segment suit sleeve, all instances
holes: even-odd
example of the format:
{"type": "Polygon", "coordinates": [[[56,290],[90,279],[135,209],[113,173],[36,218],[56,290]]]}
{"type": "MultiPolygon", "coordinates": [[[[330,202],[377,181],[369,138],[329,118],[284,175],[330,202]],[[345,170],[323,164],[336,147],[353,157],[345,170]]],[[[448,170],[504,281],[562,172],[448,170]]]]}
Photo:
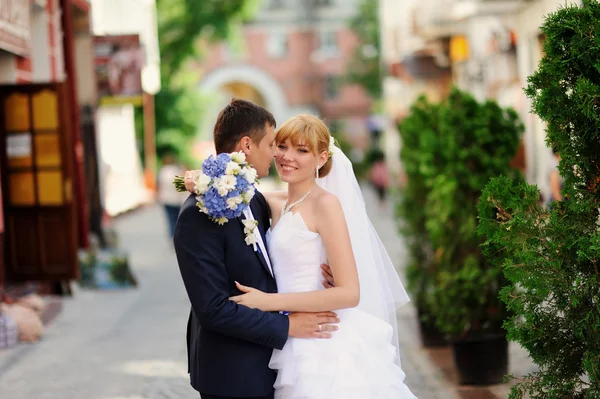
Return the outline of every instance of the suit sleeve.
{"type": "Polygon", "coordinates": [[[210,221],[206,215],[200,213],[197,207],[188,203],[195,200],[191,197],[182,208],[175,231],[174,242],[179,268],[194,312],[203,327],[224,335],[280,350],[288,339],[289,320],[287,316],[265,312],[239,305],[229,300],[229,278],[226,271],[224,261],[226,248],[224,236],[226,229],[210,221]]]}

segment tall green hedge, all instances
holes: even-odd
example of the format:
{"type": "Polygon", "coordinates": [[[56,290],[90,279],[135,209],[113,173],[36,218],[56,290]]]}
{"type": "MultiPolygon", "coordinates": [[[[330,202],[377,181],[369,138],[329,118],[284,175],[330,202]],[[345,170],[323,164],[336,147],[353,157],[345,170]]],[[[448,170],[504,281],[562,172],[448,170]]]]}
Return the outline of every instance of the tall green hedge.
{"type": "Polygon", "coordinates": [[[409,256],[406,268],[408,289],[421,314],[429,315],[435,306],[433,302],[434,276],[436,272],[436,266],[426,226],[425,209],[428,194],[430,190],[426,184],[424,174],[429,174],[428,169],[435,161],[437,152],[435,148],[437,144],[438,130],[437,118],[439,106],[428,101],[423,95],[412,105],[409,116],[404,119],[399,127],[402,142],[401,159],[407,179],[407,183],[399,200],[396,210],[399,221],[399,230],[405,238],[409,256]]]}
{"type": "Polygon", "coordinates": [[[533,101],[533,111],[547,123],[547,143],[558,150],[562,157],[559,168],[564,179],[563,194],[565,200],[553,203],[550,210],[539,207],[537,187],[517,182],[505,177],[494,179],[484,190],[479,209],[481,219],[479,229],[486,238],[486,253],[490,261],[503,267],[504,273],[517,289],[505,289],[501,297],[515,315],[506,324],[510,337],[528,350],[539,371],[524,377],[512,390],[510,398],[550,399],[554,398],[585,399],[600,398],[600,233],[599,229],[600,127],[600,8],[598,1],[584,0],[582,6],[567,6],[548,16],[541,30],[545,34],[544,55],[537,71],[530,77],[526,93],[533,101]]]}
{"type": "Polygon", "coordinates": [[[498,298],[499,289],[506,284],[499,267],[489,263],[483,255],[480,246],[483,240],[476,234],[477,216],[477,204],[482,190],[492,177],[504,174],[517,175],[517,171],[511,169],[510,164],[518,148],[520,137],[524,129],[515,111],[511,109],[503,109],[494,101],[479,102],[467,93],[454,89],[439,109],[439,133],[437,147],[442,162],[433,162],[426,184],[431,188],[426,204],[426,225],[439,265],[439,272],[436,277],[435,301],[437,305],[435,315],[440,329],[456,336],[486,332],[500,332],[502,323],[506,316],[505,308],[498,298]]]}
{"type": "Polygon", "coordinates": [[[398,208],[403,232],[408,244],[410,257],[407,272],[410,290],[420,310],[431,314],[442,331],[456,336],[486,331],[501,332],[501,325],[506,316],[505,308],[498,298],[499,289],[506,283],[499,267],[491,264],[483,257],[480,246],[483,240],[476,234],[477,209],[476,205],[483,188],[490,178],[503,174],[516,174],[509,165],[516,152],[523,126],[514,110],[500,108],[494,101],[479,102],[467,93],[454,88],[444,102],[434,105],[421,98],[412,106],[410,114],[400,126],[403,143],[401,156],[409,181],[398,208]]]}

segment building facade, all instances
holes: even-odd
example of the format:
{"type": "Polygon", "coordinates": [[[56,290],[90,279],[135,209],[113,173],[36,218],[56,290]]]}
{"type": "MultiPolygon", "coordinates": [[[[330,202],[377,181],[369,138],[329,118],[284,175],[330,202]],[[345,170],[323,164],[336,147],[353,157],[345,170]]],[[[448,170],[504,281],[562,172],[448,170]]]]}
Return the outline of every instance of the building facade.
{"type": "MultiPolygon", "coordinates": [[[[0,288],[8,283],[36,280],[53,282],[71,279],[78,276],[77,248],[86,246],[89,228],[85,190],[83,156],[77,88],[74,37],[89,32],[89,2],[82,0],[6,0],[1,2],[0,13],[0,132],[0,186],[2,190],[2,215],[1,219],[3,252],[0,258],[0,288]]],[[[87,73],[87,79],[93,78],[93,70],[87,73]]]]}
{"type": "Polygon", "coordinates": [[[530,113],[531,104],[522,91],[528,76],[534,72],[542,55],[542,40],[539,29],[545,16],[564,4],[557,0],[505,0],[501,1],[485,0],[458,1],[454,0],[381,0],[382,10],[382,34],[384,61],[390,73],[384,84],[385,101],[387,113],[401,120],[418,94],[425,93],[434,101],[444,98],[452,84],[468,91],[481,101],[487,98],[495,99],[501,106],[512,107],[519,113],[527,128],[514,164],[524,171],[528,181],[538,185],[544,194],[548,191],[547,173],[551,152],[545,145],[544,126],[537,116],[530,113]]]}
{"type": "MultiPolygon", "coordinates": [[[[154,0],[92,0],[93,35],[97,38],[115,38],[138,37],[139,47],[142,54],[141,65],[136,66],[133,71],[140,83],[138,102],[134,99],[112,94],[102,95],[95,86],[90,88],[90,98],[93,98],[96,126],[96,142],[98,150],[98,163],[100,167],[99,180],[101,204],[107,215],[112,216],[134,209],[152,200],[152,192],[146,184],[155,180],[156,162],[153,97],[160,89],[160,60],[158,44],[156,5],[154,0]],[[141,106],[144,110],[144,150],[146,170],[142,166],[139,146],[136,138],[134,108],[141,106]]],[[[125,51],[111,57],[115,63],[127,64],[127,55],[125,51]]],[[[96,46],[95,56],[97,62],[103,50],[100,46],[96,46]]],[[[96,65],[99,74],[101,69],[96,65]]]]}
{"type": "MultiPolygon", "coordinates": [[[[314,0],[306,1],[284,0],[266,0],[254,19],[243,26],[243,36],[238,46],[231,46],[223,43],[207,47],[205,59],[193,67],[202,72],[199,87],[202,92],[220,93],[220,101],[216,101],[213,114],[234,96],[249,99],[267,107],[275,116],[279,124],[291,116],[303,112],[317,114],[329,122],[337,121],[342,123],[344,131],[351,135],[360,136],[366,128],[365,122],[371,108],[371,100],[361,87],[343,83],[341,78],[358,41],[348,27],[348,22],[356,13],[358,0],[314,0]]],[[[206,140],[211,140],[213,118],[209,116],[199,135],[206,140]]]]}

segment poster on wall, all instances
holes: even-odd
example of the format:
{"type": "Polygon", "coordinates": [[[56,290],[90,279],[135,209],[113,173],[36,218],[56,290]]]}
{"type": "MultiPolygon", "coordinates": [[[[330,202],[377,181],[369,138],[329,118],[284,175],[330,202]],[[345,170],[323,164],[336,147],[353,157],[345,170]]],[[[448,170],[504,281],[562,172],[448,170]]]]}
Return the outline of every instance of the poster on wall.
{"type": "Polygon", "coordinates": [[[31,49],[31,32],[30,9],[30,2],[21,0],[0,0],[0,49],[4,50],[17,55],[26,57],[29,56],[31,49]]]}
{"type": "Polygon", "coordinates": [[[142,105],[142,92],[141,71],[144,64],[144,56],[138,35],[112,35],[108,36],[94,36],[94,52],[96,76],[100,104],[122,104],[129,103],[136,105],[142,105]]]}

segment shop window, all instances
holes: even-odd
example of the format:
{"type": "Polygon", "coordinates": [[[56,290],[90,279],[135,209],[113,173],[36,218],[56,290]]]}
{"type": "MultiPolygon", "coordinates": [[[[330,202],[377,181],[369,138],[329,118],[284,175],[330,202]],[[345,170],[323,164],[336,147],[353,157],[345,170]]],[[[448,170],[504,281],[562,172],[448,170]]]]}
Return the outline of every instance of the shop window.
{"type": "Polygon", "coordinates": [[[59,137],[57,133],[48,133],[44,134],[38,133],[35,138],[35,144],[36,152],[35,156],[36,160],[36,165],[39,167],[59,167],[61,164],[61,159],[59,137]]]}
{"type": "Polygon", "coordinates": [[[34,176],[32,172],[17,172],[15,173],[11,173],[9,179],[9,185],[11,205],[24,206],[32,206],[36,203],[35,199],[34,176]]]}
{"type": "Polygon", "coordinates": [[[14,93],[5,98],[4,104],[6,117],[5,122],[5,150],[8,169],[9,193],[8,197],[12,206],[49,206],[62,205],[64,201],[64,184],[62,174],[60,125],[57,93],[52,90],[42,90],[34,93],[14,93]]]}
{"type": "Polygon", "coordinates": [[[38,197],[39,205],[45,206],[60,205],[63,203],[63,181],[61,171],[41,171],[37,173],[38,189],[38,197]]]}
{"type": "Polygon", "coordinates": [[[337,98],[339,93],[339,84],[338,80],[335,76],[331,75],[328,75],[325,80],[325,98],[331,100],[337,98]]]}
{"type": "Polygon", "coordinates": [[[319,52],[322,56],[329,57],[338,55],[337,36],[336,31],[332,30],[323,30],[319,32],[319,52]]]}
{"type": "Polygon", "coordinates": [[[272,58],[282,58],[286,56],[288,51],[288,40],[286,32],[277,31],[273,31],[268,35],[267,39],[266,48],[268,55],[272,58]]]}
{"type": "Polygon", "coordinates": [[[275,10],[277,10],[285,8],[286,2],[285,0],[270,0],[268,3],[268,9],[275,10]]]}
{"type": "Polygon", "coordinates": [[[32,99],[33,105],[34,129],[38,130],[45,129],[58,129],[58,106],[57,95],[55,92],[48,90],[44,90],[35,94],[32,99]]]}
{"type": "Polygon", "coordinates": [[[33,152],[31,140],[31,133],[27,132],[21,133],[11,133],[6,135],[6,149],[8,166],[12,169],[31,167],[33,163],[33,152]]]}
{"type": "Polygon", "coordinates": [[[14,93],[7,97],[4,104],[5,126],[7,132],[28,132],[31,128],[30,124],[29,101],[29,96],[26,94],[14,93]]]}

